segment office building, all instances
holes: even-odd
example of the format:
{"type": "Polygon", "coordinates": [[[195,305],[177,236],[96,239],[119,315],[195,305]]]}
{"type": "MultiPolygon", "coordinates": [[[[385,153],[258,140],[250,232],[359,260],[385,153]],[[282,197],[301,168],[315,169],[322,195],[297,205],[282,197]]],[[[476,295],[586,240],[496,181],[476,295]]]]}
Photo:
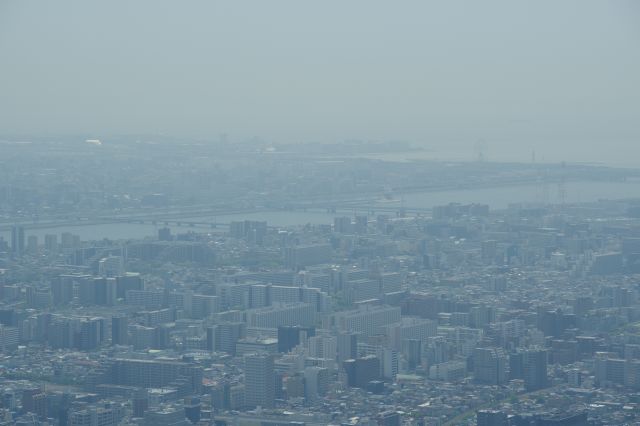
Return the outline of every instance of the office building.
{"type": "Polygon", "coordinates": [[[283,353],[288,353],[296,346],[305,341],[310,337],[315,335],[315,327],[288,326],[280,326],[277,328],[278,352],[283,353]]]}
{"type": "Polygon", "coordinates": [[[23,226],[13,225],[11,231],[11,248],[13,256],[20,256],[24,254],[25,250],[25,231],[23,226]]]}
{"type": "Polygon", "coordinates": [[[350,332],[340,332],[337,337],[337,360],[340,364],[349,359],[353,359],[357,358],[357,350],[358,334],[350,332]]]}
{"type": "Polygon", "coordinates": [[[525,389],[528,391],[532,391],[542,389],[549,386],[547,367],[548,351],[541,349],[531,349],[533,350],[528,350],[523,353],[523,376],[525,383],[525,389]]]}
{"type": "Polygon", "coordinates": [[[256,353],[252,354],[248,354],[244,356],[245,374],[245,402],[248,407],[258,407],[269,408],[275,406],[275,382],[274,359],[272,354],[256,353]]]}
{"type": "Polygon", "coordinates": [[[129,343],[128,328],[128,320],[127,316],[116,316],[112,317],[112,329],[111,327],[112,335],[112,345],[126,345],[129,343]]]}
{"type": "Polygon", "coordinates": [[[207,329],[207,341],[206,346],[208,351],[217,351],[235,355],[236,347],[236,343],[241,339],[246,338],[246,324],[242,322],[222,322],[224,323],[217,324],[207,329]]]}
{"type": "Polygon", "coordinates": [[[375,355],[372,355],[361,358],[352,359],[344,361],[343,365],[346,375],[348,387],[355,387],[363,389],[367,388],[369,382],[381,379],[381,369],[380,360],[375,355]]]}
{"type": "Polygon", "coordinates": [[[55,253],[59,250],[58,249],[57,235],[53,234],[46,234],[44,238],[44,247],[47,252],[51,253],[55,253]]]}
{"type": "Polygon", "coordinates": [[[473,352],[474,379],[478,382],[491,385],[499,385],[504,384],[507,380],[507,366],[508,360],[504,351],[500,348],[476,348],[473,352]]]}

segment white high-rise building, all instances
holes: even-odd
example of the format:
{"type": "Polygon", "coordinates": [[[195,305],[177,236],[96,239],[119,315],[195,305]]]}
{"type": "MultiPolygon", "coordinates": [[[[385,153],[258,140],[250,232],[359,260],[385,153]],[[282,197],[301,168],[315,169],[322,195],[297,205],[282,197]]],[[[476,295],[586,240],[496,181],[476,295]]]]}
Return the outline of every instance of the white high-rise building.
{"type": "Polygon", "coordinates": [[[123,257],[119,256],[109,256],[104,258],[99,261],[98,266],[99,275],[103,277],[115,277],[124,275],[125,270],[124,265],[124,261],[123,257]]]}
{"type": "Polygon", "coordinates": [[[318,335],[309,338],[309,356],[314,358],[318,358],[329,359],[335,360],[337,355],[337,338],[334,336],[318,335]]]}
{"type": "Polygon", "coordinates": [[[383,330],[384,326],[399,322],[401,318],[401,307],[365,305],[356,310],[346,311],[335,313],[332,317],[333,325],[340,330],[360,333],[364,336],[371,336],[375,334],[380,334],[383,330]]]}
{"type": "Polygon", "coordinates": [[[254,309],[246,311],[246,322],[249,327],[259,327],[276,328],[279,326],[311,326],[315,325],[315,316],[316,312],[314,306],[308,303],[296,303],[292,304],[280,304],[258,309],[254,309]]]}
{"type": "Polygon", "coordinates": [[[326,395],[329,387],[329,369],[313,366],[305,368],[304,372],[305,384],[305,395],[308,400],[313,401],[317,400],[318,397],[326,395]]]}
{"type": "Polygon", "coordinates": [[[429,337],[433,337],[437,335],[437,323],[432,320],[410,317],[403,317],[400,322],[385,327],[387,337],[388,337],[390,345],[397,350],[401,350],[403,340],[414,339],[426,342],[429,337]]]}
{"type": "Polygon", "coordinates": [[[0,352],[3,352],[14,349],[18,346],[19,342],[20,334],[18,328],[14,327],[7,326],[0,324],[0,352]]]}

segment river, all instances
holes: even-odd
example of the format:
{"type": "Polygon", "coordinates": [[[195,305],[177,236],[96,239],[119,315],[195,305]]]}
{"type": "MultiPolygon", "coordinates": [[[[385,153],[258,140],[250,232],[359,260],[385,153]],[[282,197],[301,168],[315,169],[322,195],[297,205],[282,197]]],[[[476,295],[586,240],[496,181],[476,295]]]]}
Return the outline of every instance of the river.
{"type": "MultiPolygon", "coordinates": [[[[487,203],[493,209],[502,209],[513,203],[560,203],[560,191],[557,184],[551,184],[546,187],[529,184],[476,189],[449,190],[409,193],[392,200],[381,200],[370,207],[375,211],[376,207],[387,207],[398,208],[403,205],[409,208],[421,208],[425,209],[452,202],[463,203],[487,203]]],[[[120,239],[137,239],[154,236],[162,225],[126,223],[63,226],[26,230],[26,235],[36,235],[41,245],[45,234],[59,234],[69,232],[80,236],[81,240],[120,239]]],[[[313,211],[276,211],[241,213],[203,217],[184,218],[185,221],[204,221],[222,223],[240,220],[265,220],[271,226],[283,227],[310,224],[331,224],[335,216],[353,214],[353,210],[340,211],[336,213],[315,210],[313,211]]],[[[566,182],[565,187],[565,203],[572,203],[596,201],[602,199],[640,198],[640,181],[620,182],[584,182],[566,182]]],[[[181,226],[171,226],[173,233],[185,232],[189,230],[205,233],[209,228],[181,226]]],[[[0,236],[10,242],[10,231],[0,231],[0,236]]],[[[364,213],[364,210],[355,213],[364,213]]]]}

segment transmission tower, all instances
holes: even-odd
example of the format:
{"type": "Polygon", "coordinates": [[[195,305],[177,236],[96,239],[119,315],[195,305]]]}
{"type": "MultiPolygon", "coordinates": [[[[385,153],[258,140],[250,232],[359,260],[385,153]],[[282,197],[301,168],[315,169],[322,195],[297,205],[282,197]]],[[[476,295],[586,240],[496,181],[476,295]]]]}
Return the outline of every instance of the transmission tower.
{"type": "Polygon", "coordinates": [[[562,206],[566,205],[565,204],[567,194],[566,187],[566,163],[563,161],[561,164],[560,178],[558,182],[558,197],[562,206]]]}
{"type": "Polygon", "coordinates": [[[480,139],[475,143],[474,148],[474,159],[478,162],[485,162],[486,160],[487,143],[484,139],[480,139]]]}

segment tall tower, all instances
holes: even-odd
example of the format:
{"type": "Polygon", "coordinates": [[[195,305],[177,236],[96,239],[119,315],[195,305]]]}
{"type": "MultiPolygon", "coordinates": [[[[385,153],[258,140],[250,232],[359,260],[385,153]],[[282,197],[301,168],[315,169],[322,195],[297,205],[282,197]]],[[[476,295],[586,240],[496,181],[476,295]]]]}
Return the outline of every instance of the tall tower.
{"type": "Polygon", "coordinates": [[[12,240],[12,245],[11,249],[14,256],[20,256],[24,253],[25,247],[25,238],[24,227],[19,225],[14,225],[12,228],[12,232],[11,236],[12,240]]]}
{"type": "Polygon", "coordinates": [[[244,358],[245,366],[245,401],[247,406],[252,407],[260,406],[266,408],[274,407],[275,403],[275,382],[274,359],[272,354],[260,353],[246,354],[244,358]]]}

